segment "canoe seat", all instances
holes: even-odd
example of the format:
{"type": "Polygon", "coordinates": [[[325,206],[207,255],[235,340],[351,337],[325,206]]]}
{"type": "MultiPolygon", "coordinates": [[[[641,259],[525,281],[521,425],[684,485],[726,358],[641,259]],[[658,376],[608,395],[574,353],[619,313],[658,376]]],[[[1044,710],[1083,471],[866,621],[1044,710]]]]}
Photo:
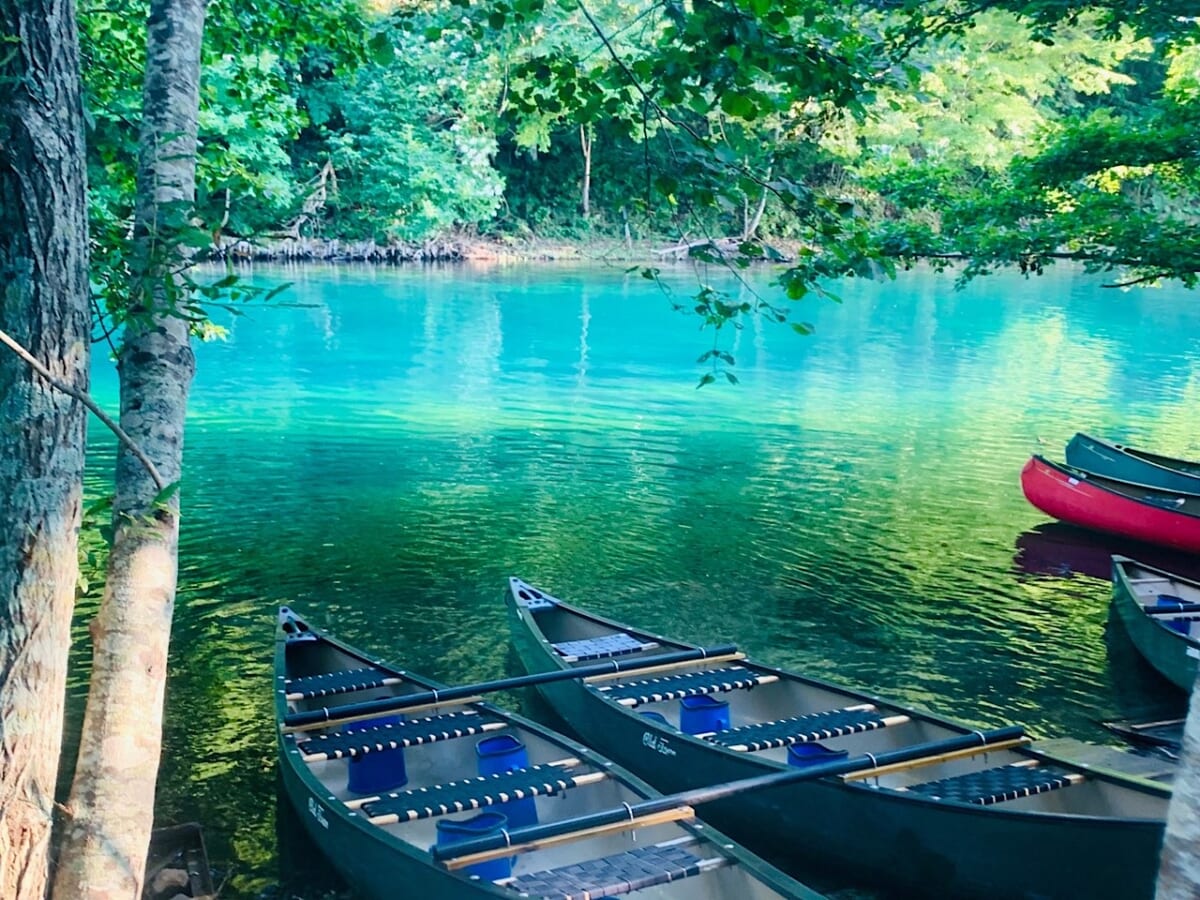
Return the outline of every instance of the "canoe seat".
{"type": "Polygon", "coordinates": [[[987,806],[1069,786],[1084,781],[1084,776],[1057,767],[1016,763],[953,777],[907,786],[907,791],[938,799],[987,806]]]}
{"type": "Polygon", "coordinates": [[[525,874],[498,883],[525,897],[552,897],[560,900],[589,900],[629,893],[655,885],[676,881],[729,863],[724,857],[700,858],[680,844],[692,841],[684,840],[649,846],[557,868],[525,874]]]}
{"type": "Polygon", "coordinates": [[[346,732],[337,732],[298,739],[297,746],[306,757],[320,759],[355,758],[369,753],[391,750],[473,735],[506,727],[505,721],[470,712],[462,712],[405,720],[397,723],[363,727],[363,723],[348,723],[346,732]]]}
{"type": "Polygon", "coordinates": [[[391,673],[372,668],[359,668],[285,680],[285,689],[288,700],[300,700],[372,689],[400,683],[402,679],[391,673]]]}
{"type": "Polygon", "coordinates": [[[556,652],[568,662],[573,662],[619,656],[655,648],[660,645],[655,642],[644,642],[624,632],[600,637],[561,642],[552,644],[556,652]]]}
{"type": "Polygon", "coordinates": [[[748,725],[698,736],[735,751],[752,752],[833,738],[909,722],[909,717],[904,715],[883,715],[871,704],[855,706],[748,725]]]}
{"type": "Polygon", "coordinates": [[[647,703],[660,702],[689,697],[751,688],[779,680],[777,676],[761,674],[741,666],[732,666],[715,669],[664,676],[615,684],[596,688],[608,698],[628,707],[634,707],[647,703]]]}
{"type": "Polygon", "coordinates": [[[548,796],[607,777],[602,773],[575,774],[573,769],[560,765],[535,765],[529,767],[416,789],[388,793],[362,804],[361,808],[373,824],[382,825],[400,821],[410,821],[472,810],[537,796],[548,796]]]}

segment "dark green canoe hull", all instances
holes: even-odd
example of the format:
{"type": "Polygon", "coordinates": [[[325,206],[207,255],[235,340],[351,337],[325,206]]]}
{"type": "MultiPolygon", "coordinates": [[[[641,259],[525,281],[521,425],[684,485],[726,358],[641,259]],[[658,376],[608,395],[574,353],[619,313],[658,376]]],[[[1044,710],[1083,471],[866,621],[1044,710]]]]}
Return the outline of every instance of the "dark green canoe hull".
{"type": "Polygon", "coordinates": [[[1065,460],[1068,465],[1103,477],[1175,493],[1200,494],[1200,464],[1149,453],[1096,439],[1084,434],[1076,434],[1065,446],[1065,460]]]}
{"type": "MultiPolygon", "coordinates": [[[[799,877],[837,868],[855,880],[928,897],[1044,898],[1111,898],[1151,900],[1164,826],[1159,822],[1076,816],[1042,816],[928,800],[832,779],[758,791],[702,806],[702,815],[719,829],[799,877]]],[[[655,724],[603,698],[576,680],[539,686],[542,696],[582,740],[666,793],[777,771],[784,766],[734,753],[655,724]]],[[[516,649],[526,668],[532,672],[559,668],[510,605],[516,649]]]]}
{"type": "Polygon", "coordinates": [[[1144,612],[1124,576],[1117,556],[1113,561],[1113,600],[1118,616],[1134,645],[1145,660],[1164,677],[1183,691],[1190,692],[1196,679],[1198,659],[1188,654],[1189,650],[1200,652],[1200,643],[1165,627],[1158,621],[1144,612]]]}
{"type": "MultiPolygon", "coordinates": [[[[366,816],[334,795],[304,759],[294,735],[282,727],[289,715],[286,685],[288,639],[280,629],[276,641],[274,702],[277,726],[281,727],[277,748],[282,794],[288,802],[279,804],[279,814],[292,816],[331,865],[354,889],[359,900],[475,900],[519,897],[512,889],[443,867],[421,848],[369,822],[366,816]]],[[[750,891],[753,895],[803,900],[823,900],[822,896],[735,843],[703,821],[689,818],[676,823],[682,838],[691,837],[707,848],[713,861],[723,857],[746,882],[731,882],[715,894],[709,893],[716,888],[691,887],[692,882],[677,882],[683,890],[656,885],[653,896],[734,896],[750,891]]],[[[624,807],[658,796],[650,785],[584,746],[537,723],[486,703],[474,702],[470,706],[482,715],[506,721],[510,728],[526,737],[548,744],[553,759],[573,758],[583,766],[606,773],[608,782],[620,784],[628,801],[624,807]]],[[[310,635],[348,655],[358,665],[378,667],[419,689],[412,696],[421,697],[421,688],[449,694],[453,689],[368,657],[305,624],[297,643],[308,647],[310,635]]],[[[286,609],[281,611],[281,623],[295,624],[300,618],[286,609]]],[[[341,711],[352,709],[353,703],[340,706],[341,711]]]]}
{"type": "Polygon", "coordinates": [[[342,877],[366,900],[393,900],[398,896],[441,898],[448,900],[474,900],[478,898],[512,896],[486,882],[472,883],[447,870],[436,868],[414,854],[410,856],[397,850],[396,843],[380,839],[369,829],[351,824],[341,812],[312,792],[287,760],[281,759],[280,768],[284,789],[290,801],[293,814],[298,817],[309,836],[342,877]]]}

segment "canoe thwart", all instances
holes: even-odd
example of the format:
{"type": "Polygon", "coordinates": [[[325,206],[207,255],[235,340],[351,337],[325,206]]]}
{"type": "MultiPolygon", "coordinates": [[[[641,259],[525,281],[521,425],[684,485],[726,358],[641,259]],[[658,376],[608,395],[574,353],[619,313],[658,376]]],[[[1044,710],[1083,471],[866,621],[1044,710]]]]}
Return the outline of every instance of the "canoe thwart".
{"type": "Polygon", "coordinates": [[[368,690],[399,684],[402,680],[393,673],[370,667],[363,667],[285,680],[286,700],[293,701],[368,690]]]}
{"type": "Polygon", "coordinates": [[[618,656],[654,649],[660,646],[656,641],[644,642],[624,632],[597,637],[553,643],[551,647],[567,662],[578,662],[618,656]]]}
{"type": "Polygon", "coordinates": [[[549,796],[562,793],[569,789],[604,780],[608,776],[602,772],[575,774],[558,766],[546,764],[422,788],[388,793],[362,804],[361,808],[373,824],[383,825],[469,811],[537,796],[549,796]]]}
{"type": "Polygon", "coordinates": [[[777,681],[778,676],[762,674],[741,666],[732,666],[724,668],[683,673],[627,682],[598,688],[608,698],[625,706],[634,707],[648,703],[667,701],[689,697],[747,689],[777,681]]]}
{"type": "MultiPolygon", "coordinates": [[[[635,674],[643,676],[671,671],[695,665],[699,661],[694,658],[672,663],[649,665],[654,660],[648,659],[644,661],[648,664],[637,668],[635,674]]],[[[703,662],[710,665],[741,661],[747,657],[744,653],[737,651],[705,658],[703,662]]],[[[617,671],[604,673],[587,677],[583,681],[588,684],[594,684],[605,681],[611,681],[626,678],[631,674],[627,671],[617,671]]],[[[655,657],[659,659],[664,657],[655,657]]]]}
{"type": "Polygon", "coordinates": [[[1070,786],[1085,781],[1083,775],[1053,766],[1033,766],[1017,763],[907,786],[906,790],[936,799],[986,806],[1070,786]]]}
{"type": "MultiPolygon", "coordinates": [[[[547,849],[560,844],[664,824],[695,819],[695,811],[689,806],[677,806],[631,818],[625,818],[572,831],[557,831],[544,837],[538,837],[520,842],[507,842],[502,846],[475,852],[468,852],[468,843],[431,848],[431,854],[451,871],[497,858],[547,849]]],[[[532,832],[543,826],[531,826],[518,831],[532,832]]],[[[469,842],[473,844],[481,843],[485,839],[469,842]]],[[[563,823],[550,823],[552,827],[563,823]]]]}
{"type": "Polygon", "coordinates": [[[614,896],[693,876],[728,863],[725,857],[701,858],[676,842],[649,846],[557,868],[530,873],[500,882],[504,886],[528,897],[553,897],[565,900],[590,900],[594,898],[614,896]]]}
{"type": "MultiPolygon", "coordinates": [[[[894,763],[886,762],[882,764],[845,773],[842,777],[844,781],[873,779],[891,773],[994,752],[1029,745],[1030,739],[1021,732],[1020,726],[1009,726],[1009,728],[999,730],[1016,732],[1017,736],[999,739],[989,743],[941,752],[909,757],[894,763]]],[[[892,754],[880,754],[880,759],[892,754]]]]}
{"type": "Polygon", "coordinates": [[[908,715],[883,715],[871,704],[855,706],[742,726],[698,736],[732,750],[750,752],[790,746],[799,743],[823,740],[900,724],[911,721],[908,715]]]}
{"type": "Polygon", "coordinates": [[[507,727],[504,721],[471,712],[456,712],[341,732],[315,735],[299,740],[297,745],[307,762],[344,758],[357,758],[372,752],[381,752],[474,735],[507,727]]]}

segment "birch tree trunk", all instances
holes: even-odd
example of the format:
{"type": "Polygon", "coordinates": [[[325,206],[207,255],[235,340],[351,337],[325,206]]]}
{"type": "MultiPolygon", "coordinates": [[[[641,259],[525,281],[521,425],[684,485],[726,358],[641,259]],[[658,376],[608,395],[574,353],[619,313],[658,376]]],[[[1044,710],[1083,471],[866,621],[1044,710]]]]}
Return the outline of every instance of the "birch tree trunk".
{"type": "MultiPolygon", "coordinates": [[[[84,405],[52,387],[17,356],[0,347],[0,897],[10,900],[41,900],[46,893],[55,783],[60,752],[70,621],[78,575],[77,536],[80,520],[86,420],[84,405]]],[[[0,0],[0,26],[18,43],[0,43],[0,205],[0,328],[27,349],[55,378],[84,392],[88,386],[88,312],[86,189],[75,4],[70,0],[0,0]]]]}
{"type": "MultiPolygon", "coordinates": [[[[55,900],[134,900],[141,895],[161,749],[162,710],[177,571],[178,494],[163,502],[160,485],[137,459],[124,449],[117,460],[113,543],[103,604],[92,626],[93,668],[77,768],[69,802],[70,818],[54,883],[55,900]]],[[[194,364],[187,323],[176,311],[182,287],[172,274],[187,257],[173,236],[194,202],[200,52],[205,14],[205,0],[151,0],[135,217],[135,263],[140,282],[135,288],[119,358],[122,428],[150,459],[166,483],[177,483],[181,475],[185,412],[194,364]]]]}
{"type": "Polygon", "coordinates": [[[590,214],[590,196],[592,165],[592,152],[594,141],[594,135],[589,126],[580,125],[580,142],[584,163],[584,170],[581,191],[581,214],[586,219],[590,214]]]}
{"type": "Polygon", "coordinates": [[[1193,900],[1200,895],[1200,690],[1194,685],[1192,689],[1179,768],[1172,785],[1172,793],[1156,891],[1156,900],[1193,900]]]}

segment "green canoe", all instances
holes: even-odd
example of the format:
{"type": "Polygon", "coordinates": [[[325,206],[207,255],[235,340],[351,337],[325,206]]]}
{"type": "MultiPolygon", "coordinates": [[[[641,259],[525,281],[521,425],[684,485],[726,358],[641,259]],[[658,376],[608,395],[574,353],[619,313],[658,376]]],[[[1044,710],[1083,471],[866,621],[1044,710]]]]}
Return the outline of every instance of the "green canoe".
{"type": "Polygon", "coordinates": [[[1113,601],[1120,619],[1137,649],[1153,668],[1184,691],[1190,692],[1196,677],[1197,661],[1200,656],[1200,583],[1152,567],[1115,554],[1112,558],[1113,601]]]}
{"type": "Polygon", "coordinates": [[[1065,458],[1068,465],[1106,478],[1179,494],[1200,494],[1200,463],[1161,455],[1106,441],[1078,432],[1065,446],[1065,458]]]}
{"type": "MultiPolygon", "coordinates": [[[[738,795],[704,807],[705,818],[757,852],[793,860],[788,869],[802,875],[835,866],[849,877],[928,897],[1053,898],[1112,898],[1147,900],[1152,897],[1170,793],[1164,785],[1081,767],[1013,739],[1005,745],[926,755],[905,762],[738,795]]],[[[540,684],[539,690],[556,712],[584,741],[668,793],[778,771],[838,756],[886,756],[898,750],[974,733],[972,728],[829,683],[755,663],[727,647],[705,659],[665,663],[694,645],[645,632],[573,607],[514,577],[507,605],[518,655],[531,674],[596,665],[607,658],[619,672],[540,684]]]]}
{"type": "Polygon", "coordinates": [[[629,893],[668,900],[822,900],[817,894],[705,825],[689,807],[675,805],[643,815],[643,806],[667,802],[643,782],[587,748],[529,720],[458,693],[457,702],[439,699],[456,691],[394,667],[334,639],[284,607],[279,613],[275,662],[275,701],[282,782],[296,814],[330,863],[364,897],[372,900],[553,897],[583,899],[629,893]],[[584,828],[586,816],[615,809],[621,820],[584,828]],[[499,850],[463,852],[495,835],[505,839],[499,850]]]}

